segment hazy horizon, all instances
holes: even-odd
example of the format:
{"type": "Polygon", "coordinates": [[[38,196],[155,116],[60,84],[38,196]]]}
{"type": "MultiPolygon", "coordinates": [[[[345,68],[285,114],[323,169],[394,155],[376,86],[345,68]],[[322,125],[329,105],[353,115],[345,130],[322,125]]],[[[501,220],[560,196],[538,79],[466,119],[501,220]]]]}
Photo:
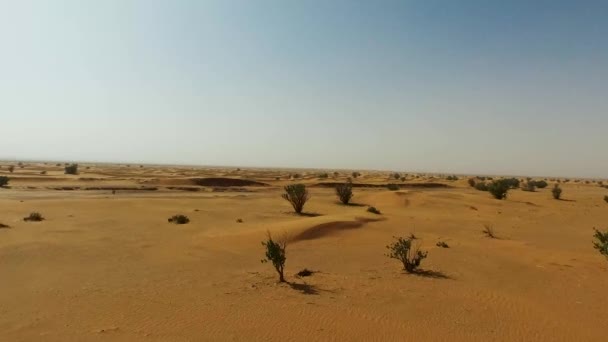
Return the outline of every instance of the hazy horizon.
{"type": "Polygon", "coordinates": [[[0,159],[191,165],[414,171],[434,173],[516,175],[608,178],[608,158],[602,157],[608,143],[608,2],[510,1],[505,3],[478,1],[386,1],[365,3],[349,1],[113,1],[93,2],[71,1],[0,1],[0,118],[4,131],[0,136],[0,159]]]}

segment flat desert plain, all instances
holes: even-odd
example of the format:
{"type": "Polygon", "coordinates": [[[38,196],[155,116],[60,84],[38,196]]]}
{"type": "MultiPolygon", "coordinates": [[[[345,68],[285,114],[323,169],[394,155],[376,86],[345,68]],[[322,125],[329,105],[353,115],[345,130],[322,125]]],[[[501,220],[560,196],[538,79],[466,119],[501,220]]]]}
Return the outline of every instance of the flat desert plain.
{"type": "Polygon", "coordinates": [[[3,162],[0,175],[11,177],[8,187],[0,189],[0,222],[10,227],[0,229],[0,341],[10,341],[490,341],[605,341],[608,322],[608,261],[592,247],[593,227],[608,230],[608,205],[603,199],[608,190],[591,181],[562,182],[563,200],[552,199],[550,186],[533,192],[511,189],[506,200],[494,200],[489,193],[469,187],[466,175],[451,181],[435,175],[409,175],[405,181],[390,179],[390,172],[361,172],[354,186],[353,206],[339,205],[333,188],[321,183],[344,182],[352,171],[328,171],[328,179],[319,179],[319,170],[289,170],[81,164],[78,175],[65,175],[63,165],[52,163],[27,163],[10,174],[3,162]],[[428,256],[414,275],[403,272],[401,263],[385,255],[393,237],[415,235],[428,256]],[[286,282],[280,284],[271,263],[261,263],[267,230],[276,236],[288,236],[286,282]],[[286,184],[305,183],[312,196],[299,216],[281,196],[286,184]],[[188,215],[190,222],[181,226],[167,221],[176,214],[188,215]],[[39,212],[46,219],[37,223],[22,220],[32,212],[39,212]],[[493,226],[497,239],[483,234],[484,224],[493,226]],[[295,276],[304,267],[315,272],[309,277],[295,276]],[[383,184],[398,183],[401,189],[391,192],[383,184]],[[379,216],[366,211],[370,204],[382,212],[379,216]],[[440,240],[448,244],[449,248],[435,246],[440,240]],[[290,179],[296,172],[302,177],[290,179]]]}

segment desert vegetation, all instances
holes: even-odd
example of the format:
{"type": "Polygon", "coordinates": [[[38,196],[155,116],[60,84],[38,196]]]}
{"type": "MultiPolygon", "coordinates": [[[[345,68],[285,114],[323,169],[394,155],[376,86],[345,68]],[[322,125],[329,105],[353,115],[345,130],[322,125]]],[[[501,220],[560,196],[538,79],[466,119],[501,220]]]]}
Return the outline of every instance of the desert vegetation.
{"type": "Polygon", "coordinates": [[[421,264],[422,260],[426,258],[428,253],[425,251],[421,251],[412,238],[394,237],[395,241],[385,247],[390,251],[387,255],[390,258],[399,260],[402,264],[404,270],[410,273],[415,271],[421,264]]]}
{"type": "Polygon", "coordinates": [[[508,191],[510,188],[509,182],[504,180],[496,180],[494,181],[488,185],[488,190],[495,199],[499,199],[500,200],[506,199],[508,191]]]}
{"type": "Polygon", "coordinates": [[[552,191],[552,195],[554,199],[558,200],[560,199],[562,194],[562,190],[559,185],[559,184],[556,183],[553,188],[552,191]]]}
{"type": "Polygon", "coordinates": [[[70,164],[72,165],[65,166],[64,171],[65,169],[65,174],[76,175],[78,174],[78,164],[70,164]]]}
{"type": "Polygon", "coordinates": [[[273,266],[279,277],[279,282],[285,282],[284,274],[284,270],[286,259],[286,255],[287,239],[284,237],[276,241],[272,237],[270,233],[268,232],[266,241],[263,241],[262,244],[265,248],[265,258],[260,261],[263,263],[271,262],[273,266]]]}
{"type": "Polygon", "coordinates": [[[4,176],[0,176],[0,187],[4,187],[4,186],[8,185],[9,181],[9,177],[4,176]]]}
{"type": "Polygon", "coordinates": [[[373,206],[369,206],[367,209],[367,213],[368,212],[375,214],[380,215],[381,213],[378,209],[373,206]]]}
{"type": "Polygon", "coordinates": [[[44,217],[38,212],[33,212],[28,215],[28,216],[23,218],[23,221],[39,222],[44,220],[44,217]]]}
{"type": "Polygon", "coordinates": [[[304,206],[310,197],[305,185],[303,184],[291,184],[293,185],[288,185],[283,188],[285,192],[282,196],[282,198],[288,201],[292,206],[295,212],[299,214],[302,213],[304,206]]]}
{"type": "Polygon", "coordinates": [[[534,192],[535,192],[536,188],[536,185],[534,181],[527,181],[522,184],[521,188],[523,191],[534,192]]]}
{"type": "Polygon", "coordinates": [[[170,223],[179,224],[186,224],[190,222],[190,220],[187,216],[180,214],[176,214],[178,215],[174,215],[168,219],[169,224],[170,223]]]}
{"type": "Polygon", "coordinates": [[[494,230],[492,225],[488,224],[484,224],[484,229],[481,231],[488,237],[494,239],[498,238],[497,237],[494,230]]]}
{"type": "Polygon", "coordinates": [[[353,196],[352,183],[348,182],[346,183],[340,183],[336,185],[336,194],[341,202],[346,205],[349,204],[350,201],[353,196]]]}
{"type": "Polygon", "coordinates": [[[9,167],[8,165],[8,171],[11,173],[13,173],[15,168],[14,165],[10,165],[9,167]]]}
{"type": "Polygon", "coordinates": [[[392,191],[396,191],[400,189],[399,185],[395,184],[391,184],[393,183],[387,185],[388,190],[392,191]]]}
{"type": "Polygon", "coordinates": [[[602,232],[594,228],[595,232],[593,238],[594,236],[595,241],[593,243],[593,247],[608,260],[608,230],[604,232],[602,232]]]}

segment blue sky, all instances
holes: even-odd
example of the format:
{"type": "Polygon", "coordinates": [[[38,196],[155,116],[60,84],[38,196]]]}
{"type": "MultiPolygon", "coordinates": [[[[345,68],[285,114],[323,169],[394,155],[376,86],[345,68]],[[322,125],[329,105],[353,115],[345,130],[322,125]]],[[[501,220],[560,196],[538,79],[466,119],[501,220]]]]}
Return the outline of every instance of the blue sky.
{"type": "Polygon", "coordinates": [[[154,1],[0,1],[0,116],[3,130],[0,139],[0,158],[197,164],[214,165],[373,169],[440,172],[607,177],[608,173],[608,19],[608,1],[154,1]]]}

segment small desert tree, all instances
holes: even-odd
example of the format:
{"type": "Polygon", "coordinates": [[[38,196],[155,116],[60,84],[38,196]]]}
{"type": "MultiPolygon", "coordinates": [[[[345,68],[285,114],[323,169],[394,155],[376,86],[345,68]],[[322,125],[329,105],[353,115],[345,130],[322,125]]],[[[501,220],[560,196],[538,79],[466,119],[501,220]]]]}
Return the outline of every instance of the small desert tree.
{"type": "Polygon", "coordinates": [[[336,185],[336,193],[340,201],[344,204],[348,204],[352,197],[353,197],[352,184],[353,183],[348,182],[346,183],[340,183],[336,185]]]}
{"type": "Polygon", "coordinates": [[[390,258],[396,259],[402,262],[404,270],[411,273],[418,267],[423,259],[426,258],[428,253],[425,251],[421,251],[419,247],[414,245],[414,239],[411,237],[407,238],[399,237],[394,237],[396,241],[386,246],[389,251],[390,252],[386,255],[390,258]]]}
{"type": "Polygon", "coordinates": [[[280,241],[274,241],[271,235],[268,231],[267,240],[262,242],[262,244],[266,249],[265,255],[265,259],[261,259],[261,263],[272,262],[273,266],[278,274],[280,282],[285,282],[284,273],[284,268],[286,260],[286,252],[287,242],[285,238],[280,239],[280,241]]]}
{"type": "Polygon", "coordinates": [[[531,192],[535,192],[536,188],[536,185],[534,181],[528,181],[522,184],[522,190],[525,191],[531,192]]]}
{"type": "Polygon", "coordinates": [[[594,228],[595,233],[594,238],[598,241],[594,241],[593,244],[594,248],[598,250],[601,255],[605,256],[608,260],[608,231],[602,232],[594,228]]]}
{"type": "Polygon", "coordinates": [[[561,198],[562,190],[559,186],[560,185],[556,183],[553,188],[552,190],[552,194],[554,199],[558,200],[561,198]]]}
{"type": "Polygon", "coordinates": [[[78,174],[78,164],[72,164],[65,167],[65,174],[69,174],[74,175],[78,174]]]}
{"type": "Polygon", "coordinates": [[[309,194],[304,184],[291,184],[293,185],[288,185],[284,187],[285,193],[281,195],[284,199],[291,203],[296,213],[301,213],[305,204],[309,198],[309,194]]]}
{"type": "Polygon", "coordinates": [[[15,168],[14,165],[10,165],[9,167],[8,165],[8,169],[10,173],[13,173],[15,168]]]}
{"type": "Polygon", "coordinates": [[[9,182],[9,178],[5,176],[0,176],[0,187],[2,187],[6,186],[9,182]]]}
{"type": "Polygon", "coordinates": [[[500,200],[505,199],[506,199],[508,190],[509,190],[509,183],[504,181],[505,180],[498,180],[494,181],[488,185],[488,190],[492,195],[495,198],[500,200]]]}
{"type": "Polygon", "coordinates": [[[470,187],[475,187],[476,183],[475,179],[473,178],[469,178],[468,181],[467,181],[470,187]]]}

